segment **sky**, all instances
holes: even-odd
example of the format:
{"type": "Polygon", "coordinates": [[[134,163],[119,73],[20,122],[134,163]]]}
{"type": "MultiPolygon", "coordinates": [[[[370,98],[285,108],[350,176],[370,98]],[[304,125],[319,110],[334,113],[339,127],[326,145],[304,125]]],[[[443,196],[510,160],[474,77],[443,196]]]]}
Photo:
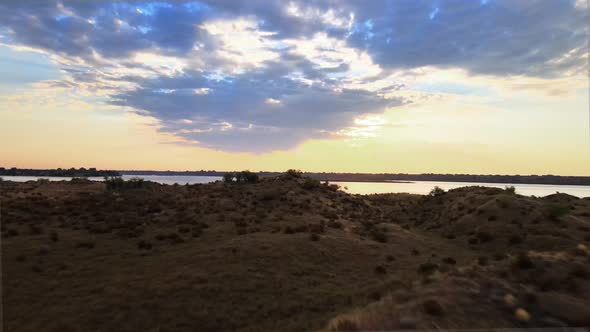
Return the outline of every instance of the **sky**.
{"type": "Polygon", "coordinates": [[[329,0],[275,1],[271,0],[135,1],[64,1],[2,0],[0,8],[0,166],[29,168],[92,167],[103,169],[198,170],[255,170],[281,171],[292,168],[308,171],[354,172],[590,175],[589,24],[588,0],[329,0]]]}

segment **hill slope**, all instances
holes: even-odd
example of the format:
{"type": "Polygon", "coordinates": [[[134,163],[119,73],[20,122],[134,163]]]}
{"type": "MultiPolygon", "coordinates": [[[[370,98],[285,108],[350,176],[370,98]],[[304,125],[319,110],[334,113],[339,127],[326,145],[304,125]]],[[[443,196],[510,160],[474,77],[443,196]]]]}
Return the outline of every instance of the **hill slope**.
{"type": "Polygon", "coordinates": [[[4,326],[7,331],[108,331],[190,331],[339,330],[413,328],[459,328],[536,326],[588,326],[590,294],[587,245],[590,240],[590,200],[558,195],[542,198],[521,197],[502,190],[472,187],[457,189],[434,197],[402,194],[356,196],[305,179],[282,176],[253,184],[169,186],[147,183],[133,189],[107,190],[102,182],[0,182],[2,242],[4,326]]]}

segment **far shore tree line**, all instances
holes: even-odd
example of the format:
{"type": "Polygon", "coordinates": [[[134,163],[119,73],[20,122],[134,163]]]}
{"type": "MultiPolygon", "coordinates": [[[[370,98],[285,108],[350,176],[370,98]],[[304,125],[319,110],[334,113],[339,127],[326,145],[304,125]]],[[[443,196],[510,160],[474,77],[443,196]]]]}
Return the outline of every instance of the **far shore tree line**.
{"type": "MultiPolygon", "coordinates": [[[[454,174],[436,174],[432,173],[422,174],[388,173],[361,173],[305,172],[297,171],[299,175],[323,181],[350,182],[380,182],[403,181],[426,181],[482,183],[527,184],[572,185],[590,185],[590,176],[529,175],[492,175],[454,174]]],[[[222,177],[234,175],[232,182],[242,183],[256,181],[254,175],[259,178],[280,176],[285,173],[262,171],[258,172],[242,171],[234,171],[230,172],[210,170],[192,171],[168,171],[114,170],[99,170],[95,168],[43,169],[24,169],[0,167],[0,176],[72,177],[97,177],[129,175],[133,176],[148,175],[163,175],[172,176],[176,175],[193,176],[211,176],[222,177]]]]}
{"type": "Polygon", "coordinates": [[[94,177],[117,176],[121,176],[120,172],[109,170],[98,170],[95,168],[74,168],[64,169],[60,168],[54,169],[28,169],[8,168],[0,167],[0,176],[23,176],[46,177],[94,177]]]}

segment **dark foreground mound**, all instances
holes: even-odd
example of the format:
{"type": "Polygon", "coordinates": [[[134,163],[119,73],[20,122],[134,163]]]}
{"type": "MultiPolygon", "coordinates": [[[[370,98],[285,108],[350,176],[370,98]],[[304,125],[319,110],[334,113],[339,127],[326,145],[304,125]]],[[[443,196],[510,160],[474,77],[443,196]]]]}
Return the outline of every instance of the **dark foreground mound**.
{"type": "Polygon", "coordinates": [[[2,237],[3,326],[6,331],[251,331],[356,330],[365,329],[590,326],[590,286],[589,281],[590,201],[561,195],[538,198],[522,197],[504,190],[470,187],[430,196],[397,194],[357,196],[302,178],[278,177],[251,184],[216,184],[175,186],[141,183],[107,189],[105,184],[82,181],[48,183],[43,181],[26,183],[0,182],[2,237]]]}

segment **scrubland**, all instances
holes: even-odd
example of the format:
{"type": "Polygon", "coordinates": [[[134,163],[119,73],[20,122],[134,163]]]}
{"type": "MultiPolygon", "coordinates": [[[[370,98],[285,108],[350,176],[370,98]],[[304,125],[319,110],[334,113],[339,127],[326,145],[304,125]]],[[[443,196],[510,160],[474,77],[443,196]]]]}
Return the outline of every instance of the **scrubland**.
{"type": "Polygon", "coordinates": [[[218,183],[190,185],[163,185],[147,182],[115,185],[81,180],[57,182],[40,181],[23,183],[0,181],[0,213],[2,228],[2,284],[3,326],[5,331],[332,331],[453,328],[559,327],[590,325],[590,199],[557,194],[541,198],[519,196],[511,190],[477,187],[466,187],[424,196],[406,194],[350,195],[337,188],[291,173],[278,177],[257,179],[252,183],[218,183]]]}

